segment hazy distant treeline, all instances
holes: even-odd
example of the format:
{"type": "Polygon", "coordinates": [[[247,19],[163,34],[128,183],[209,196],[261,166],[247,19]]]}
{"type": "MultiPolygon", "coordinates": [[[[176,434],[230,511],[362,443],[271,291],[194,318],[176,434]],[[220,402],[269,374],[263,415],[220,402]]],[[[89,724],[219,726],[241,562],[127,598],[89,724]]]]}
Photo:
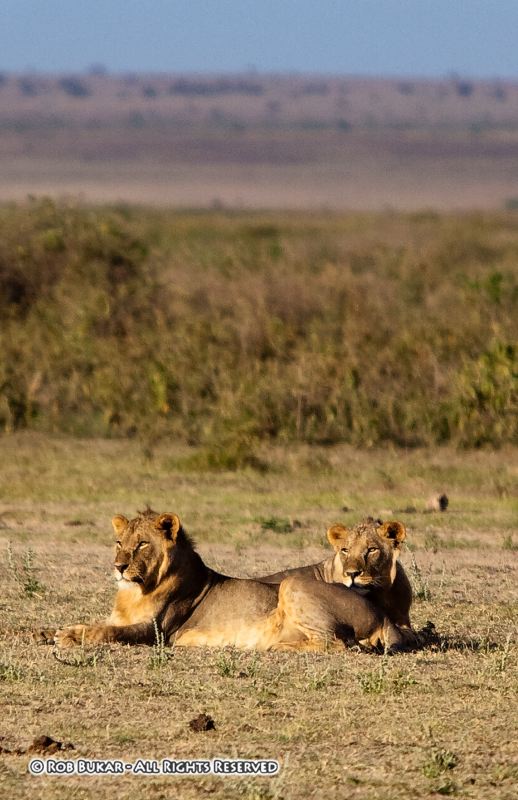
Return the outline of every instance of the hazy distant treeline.
{"type": "Polygon", "coordinates": [[[403,128],[468,129],[473,133],[483,133],[502,126],[512,133],[518,123],[518,83],[501,79],[474,80],[455,75],[432,79],[365,78],[346,76],[317,76],[309,74],[263,74],[248,72],[224,75],[212,74],[108,74],[100,68],[89,74],[0,73],[0,127],[18,126],[23,132],[28,124],[65,127],[87,124],[90,130],[98,131],[107,125],[164,124],[204,126],[217,129],[223,126],[311,129],[317,127],[337,129],[344,133],[352,129],[403,128]]]}

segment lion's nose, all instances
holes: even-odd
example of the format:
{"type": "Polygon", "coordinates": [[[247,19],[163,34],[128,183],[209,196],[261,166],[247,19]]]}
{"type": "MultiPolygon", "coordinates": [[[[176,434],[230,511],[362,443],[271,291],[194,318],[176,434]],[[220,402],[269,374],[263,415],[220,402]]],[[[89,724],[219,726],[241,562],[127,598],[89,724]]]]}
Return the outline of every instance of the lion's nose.
{"type": "Polygon", "coordinates": [[[360,571],[347,571],[346,573],[349,578],[353,581],[360,573],[360,571]]]}
{"type": "Polygon", "coordinates": [[[127,563],[115,563],[115,568],[119,571],[122,576],[124,572],[127,569],[128,565],[127,563]]]}

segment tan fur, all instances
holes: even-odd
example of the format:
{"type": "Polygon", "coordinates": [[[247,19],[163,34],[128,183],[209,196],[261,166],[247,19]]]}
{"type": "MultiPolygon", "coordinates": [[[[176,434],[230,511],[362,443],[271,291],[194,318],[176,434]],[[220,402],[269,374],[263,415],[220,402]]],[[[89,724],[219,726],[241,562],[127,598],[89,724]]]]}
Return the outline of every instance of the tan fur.
{"type": "Polygon", "coordinates": [[[232,645],[240,648],[261,650],[278,649],[321,650],[352,639],[373,646],[399,646],[399,634],[388,618],[365,598],[342,586],[315,582],[299,576],[289,577],[278,586],[225,576],[207,567],[197,553],[175,514],[160,514],[147,510],[131,521],[121,516],[115,516],[112,522],[117,539],[114,570],[119,588],[112,613],[104,624],[69,626],[55,633],[54,640],[61,647],[87,642],[120,642],[153,644],[157,629],[167,642],[183,646],[219,646],[232,645]]]}
{"type": "Polygon", "coordinates": [[[387,615],[390,620],[401,628],[410,630],[411,626],[409,613],[412,601],[412,590],[404,569],[398,560],[401,545],[407,536],[403,523],[395,521],[385,523],[369,518],[349,529],[340,524],[332,525],[327,532],[327,538],[334,550],[334,555],[321,562],[305,567],[290,569],[259,578],[263,582],[277,584],[289,576],[300,576],[330,583],[342,584],[366,596],[387,615]]]}

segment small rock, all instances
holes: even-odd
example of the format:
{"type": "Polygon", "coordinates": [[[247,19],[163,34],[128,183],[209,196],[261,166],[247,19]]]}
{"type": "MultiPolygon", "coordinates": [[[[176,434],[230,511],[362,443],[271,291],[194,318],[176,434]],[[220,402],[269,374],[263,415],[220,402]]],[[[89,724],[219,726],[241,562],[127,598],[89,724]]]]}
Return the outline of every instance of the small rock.
{"type": "Polygon", "coordinates": [[[448,507],[449,503],[449,499],[445,493],[437,493],[429,498],[426,505],[426,510],[429,512],[444,512],[448,507]]]}
{"type": "Polygon", "coordinates": [[[215,725],[214,721],[208,714],[202,713],[189,722],[189,728],[196,732],[204,732],[210,730],[215,730],[215,725]]]}
{"type": "Polygon", "coordinates": [[[253,726],[248,723],[245,722],[242,726],[241,724],[240,730],[243,732],[253,732],[254,730],[253,726]]]}
{"type": "Polygon", "coordinates": [[[26,751],[28,753],[36,753],[50,755],[62,750],[75,749],[71,743],[65,743],[55,740],[52,737],[45,735],[36,737],[26,751]]]}

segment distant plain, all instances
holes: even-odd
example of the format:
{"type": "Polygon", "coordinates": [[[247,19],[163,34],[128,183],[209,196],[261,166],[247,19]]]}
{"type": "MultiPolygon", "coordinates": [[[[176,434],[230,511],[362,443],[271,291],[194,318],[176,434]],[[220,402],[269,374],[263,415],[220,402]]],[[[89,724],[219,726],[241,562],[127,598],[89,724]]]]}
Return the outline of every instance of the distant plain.
{"type": "Polygon", "coordinates": [[[244,74],[231,76],[125,75],[42,76],[29,75],[0,75],[0,200],[22,199],[27,195],[79,196],[90,202],[119,202],[181,207],[384,209],[501,209],[518,199],[518,85],[503,81],[466,81],[454,76],[434,81],[415,81],[307,76],[265,76],[244,74]]]}

